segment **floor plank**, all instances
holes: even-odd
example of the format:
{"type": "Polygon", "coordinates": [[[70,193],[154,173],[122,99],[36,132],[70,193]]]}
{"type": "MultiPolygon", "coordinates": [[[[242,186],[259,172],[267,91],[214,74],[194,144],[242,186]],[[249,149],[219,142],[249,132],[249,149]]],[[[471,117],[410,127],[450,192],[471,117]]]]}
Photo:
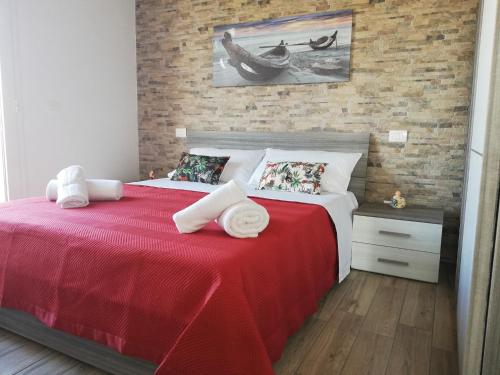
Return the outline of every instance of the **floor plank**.
{"type": "Polygon", "coordinates": [[[335,285],[322,302],[318,310],[314,316],[318,319],[322,320],[326,322],[331,318],[332,314],[337,308],[340,304],[348,292],[350,294],[352,286],[357,278],[363,277],[362,273],[355,270],[350,273],[342,283],[335,285]]]}
{"type": "Polygon", "coordinates": [[[406,279],[397,277],[385,276],[383,276],[380,285],[384,287],[391,287],[398,290],[407,290],[408,285],[411,280],[406,279]]]}
{"type": "Polygon", "coordinates": [[[429,375],[458,375],[458,362],[456,352],[449,351],[436,348],[432,348],[431,356],[430,371],[429,375]]]}
{"type": "Polygon", "coordinates": [[[337,311],[325,326],[323,331],[319,334],[315,341],[314,345],[304,359],[296,375],[318,375],[327,374],[331,375],[340,374],[359,331],[362,321],[362,317],[358,315],[339,311],[337,311]]]}
{"type": "Polygon", "coordinates": [[[385,374],[393,340],[389,337],[377,334],[369,331],[361,330],[355,342],[344,367],[342,371],[342,375],[381,375],[385,374]]]}
{"type": "Polygon", "coordinates": [[[68,357],[62,354],[52,351],[49,355],[42,359],[32,364],[16,374],[17,375],[43,375],[41,374],[61,375],[78,365],[80,363],[76,360],[68,357]]]}
{"type": "Polygon", "coordinates": [[[347,294],[340,305],[340,310],[350,313],[352,313],[363,316],[366,315],[375,295],[382,278],[380,275],[368,273],[364,272],[353,281],[347,294]]]}
{"type": "Polygon", "coordinates": [[[277,375],[290,375],[295,374],[303,359],[309,351],[315,342],[315,338],[323,331],[326,322],[322,320],[310,317],[299,331],[289,339],[284,352],[280,360],[274,364],[273,368],[277,375]]]}
{"type": "Polygon", "coordinates": [[[3,338],[0,342],[0,358],[14,350],[26,344],[27,340],[21,337],[14,334],[9,334],[3,338]]]}
{"type": "Polygon", "coordinates": [[[425,375],[429,374],[429,369],[431,354],[432,333],[421,329],[400,324],[398,327],[386,375],[425,375]]]}
{"type": "Polygon", "coordinates": [[[106,373],[40,345],[15,334],[0,329],[0,375],[57,375],[61,374],[72,375],[106,375],[106,373]]]}
{"type": "Polygon", "coordinates": [[[456,351],[456,315],[454,290],[449,283],[448,273],[440,272],[440,280],[436,292],[435,317],[433,327],[433,339],[432,346],[439,349],[443,349],[452,352],[456,351]]]}
{"type": "Polygon", "coordinates": [[[411,281],[408,285],[407,293],[401,314],[400,323],[413,327],[419,328],[427,331],[432,332],[433,326],[436,295],[436,287],[434,284],[411,281]]]}
{"type": "Polygon", "coordinates": [[[52,351],[49,349],[33,342],[27,342],[27,343],[5,354],[1,358],[1,363],[2,373],[9,374],[15,374],[44,358],[48,356],[52,351]]]}
{"type": "Polygon", "coordinates": [[[394,338],[399,320],[406,292],[408,281],[403,279],[385,277],[380,284],[363,325],[363,329],[378,334],[394,338]]]}

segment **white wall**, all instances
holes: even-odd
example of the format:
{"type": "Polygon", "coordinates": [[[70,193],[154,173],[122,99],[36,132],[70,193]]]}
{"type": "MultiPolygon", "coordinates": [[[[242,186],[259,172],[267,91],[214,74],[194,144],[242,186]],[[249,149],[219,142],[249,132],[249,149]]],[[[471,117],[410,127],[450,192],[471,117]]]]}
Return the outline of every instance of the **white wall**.
{"type": "Polygon", "coordinates": [[[81,164],[91,178],[116,178],[128,181],[138,179],[138,137],[135,34],[135,1],[129,0],[0,0],[0,63],[2,74],[5,116],[5,136],[9,193],[10,199],[43,194],[47,181],[68,164],[81,164]]]}
{"type": "MultiPolygon", "coordinates": [[[[5,202],[7,198],[6,191],[6,187],[5,172],[4,163],[5,157],[4,153],[3,124],[3,113],[2,102],[1,83],[0,85],[0,203],[5,202]]],[[[0,77],[0,84],[1,82],[1,75],[0,77]]]]}

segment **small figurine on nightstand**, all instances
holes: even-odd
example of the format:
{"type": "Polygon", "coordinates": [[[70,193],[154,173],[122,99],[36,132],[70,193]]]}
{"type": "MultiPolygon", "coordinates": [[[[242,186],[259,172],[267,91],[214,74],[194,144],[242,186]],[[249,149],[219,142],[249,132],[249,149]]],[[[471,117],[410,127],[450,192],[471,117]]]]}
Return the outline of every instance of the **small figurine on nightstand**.
{"type": "Polygon", "coordinates": [[[150,170],[149,175],[149,179],[152,180],[156,179],[156,175],[154,170],[150,170]]]}
{"type": "Polygon", "coordinates": [[[396,208],[404,208],[406,205],[406,200],[405,198],[401,196],[401,192],[400,191],[396,191],[393,196],[390,203],[391,207],[396,208]]]}

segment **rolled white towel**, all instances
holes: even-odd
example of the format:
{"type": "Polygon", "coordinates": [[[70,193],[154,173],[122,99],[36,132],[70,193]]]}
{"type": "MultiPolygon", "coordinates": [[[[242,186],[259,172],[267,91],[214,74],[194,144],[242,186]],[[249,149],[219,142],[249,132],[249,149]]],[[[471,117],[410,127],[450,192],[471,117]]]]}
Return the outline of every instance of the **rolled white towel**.
{"type": "Polygon", "coordinates": [[[262,206],[249,199],[246,199],[235,204],[228,208],[218,217],[217,221],[218,225],[226,231],[230,236],[238,238],[254,238],[268,226],[270,217],[266,209],[262,206]]]}
{"type": "Polygon", "coordinates": [[[173,219],[179,232],[184,233],[191,233],[200,229],[210,222],[220,216],[225,209],[246,198],[246,193],[237,183],[232,180],[218,188],[198,201],[173,215],[173,219]]]}
{"type": "Polygon", "coordinates": [[[58,196],[56,203],[61,208],[75,208],[84,207],[89,204],[89,198],[87,186],[85,179],[85,174],[83,168],[79,166],[71,166],[59,172],[57,176],[58,186],[58,190],[57,194],[58,196]]]}
{"type": "MultiPolygon", "coordinates": [[[[99,201],[120,200],[123,195],[123,183],[118,180],[87,179],[86,181],[89,198],[90,201],[99,201]]],[[[46,190],[46,196],[48,200],[53,201],[57,201],[58,185],[58,180],[51,180],[48,184],[46,190]]]]}

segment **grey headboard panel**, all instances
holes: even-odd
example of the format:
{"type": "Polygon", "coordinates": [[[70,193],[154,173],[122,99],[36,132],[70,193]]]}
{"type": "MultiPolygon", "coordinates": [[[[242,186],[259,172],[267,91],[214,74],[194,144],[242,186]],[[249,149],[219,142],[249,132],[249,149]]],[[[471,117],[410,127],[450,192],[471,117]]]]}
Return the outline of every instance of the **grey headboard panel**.
{"type": "Polygon", "coordinates": [[[369,144],[369,133],[347,133],[325,132],[229,132],[207,131],[188,131],[187,138],[187,143],[189,148],[198,147],[210,147],[231,149],[255,149],[274,148],[294,150],[317,150],[343,152],[358,152],[363,153],[362,157],[355,167],[349,187],[349,190],[355,194],[359,203],[364,202],[367,167],[367,160],[369,144]]]}

